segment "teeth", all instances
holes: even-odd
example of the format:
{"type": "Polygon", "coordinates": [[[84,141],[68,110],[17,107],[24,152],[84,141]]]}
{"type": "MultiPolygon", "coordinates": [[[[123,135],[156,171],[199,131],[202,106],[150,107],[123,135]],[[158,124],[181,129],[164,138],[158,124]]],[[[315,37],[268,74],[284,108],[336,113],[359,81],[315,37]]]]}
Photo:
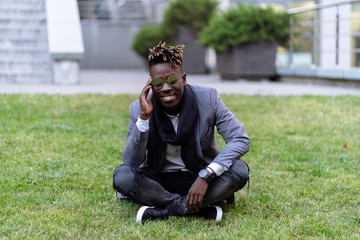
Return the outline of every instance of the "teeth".
{"type": "Polygon", "coordinates": [[[162,98],[165,100],[169,100],[173,99],[174,96],[167,96],[162,98]]]}

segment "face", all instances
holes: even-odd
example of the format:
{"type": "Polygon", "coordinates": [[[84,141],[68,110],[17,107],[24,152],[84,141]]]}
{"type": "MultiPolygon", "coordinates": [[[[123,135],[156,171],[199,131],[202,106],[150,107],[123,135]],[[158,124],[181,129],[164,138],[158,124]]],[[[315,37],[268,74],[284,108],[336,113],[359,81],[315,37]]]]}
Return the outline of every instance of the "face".
{"type": "Polygon", "coordinates": [[[172,68],[169,63],[162,63],[151,66],[150,73],[152,79],[159,78],[166,81],[170,75],[176,75],[179,79],[175,86],[171,86],[165,81],[161,89],[157,89],[153,87],[152,88],[153,93],[157,102],[161,104],[165,109],[168,114],[175,115],[180,112],[180,105],[183,94],[184,88],[185,83],[186,85],[186,75],[182,73],[182,70],[180,66],[176,68],[172,68]]]}

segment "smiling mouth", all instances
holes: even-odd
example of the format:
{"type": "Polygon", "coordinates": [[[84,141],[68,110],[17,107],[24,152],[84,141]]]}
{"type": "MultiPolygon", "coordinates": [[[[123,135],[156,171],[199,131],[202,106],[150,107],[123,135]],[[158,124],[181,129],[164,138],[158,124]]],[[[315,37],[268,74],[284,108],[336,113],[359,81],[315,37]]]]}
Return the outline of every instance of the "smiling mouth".
{"type": "Polygon", "coordinates": [[[174,100],[176,96],[174,95],[170,95],[168,96],[162,96],[161,99],[166,102],[174,100]]]}

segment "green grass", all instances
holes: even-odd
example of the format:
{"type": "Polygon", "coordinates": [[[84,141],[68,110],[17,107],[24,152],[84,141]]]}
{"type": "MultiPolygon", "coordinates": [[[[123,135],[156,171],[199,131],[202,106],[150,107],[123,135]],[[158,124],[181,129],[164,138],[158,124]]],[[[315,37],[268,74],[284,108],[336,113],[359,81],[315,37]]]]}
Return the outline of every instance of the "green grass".
{"type": "MultiPolygon", "coordinates": [[[[227,105],[244,125],[252,141],[250,152],[243,158],[251,167],[251,183],[249,192],[245,189],[236,193],[236,203],[222,206],[225,212],[223,221],[217,223],[193,217],[171,218],[166,221],[154,221],[140,225],[135,223],[135,215],[140,206],[131,202],[117,200],[112,185],[112,172],[122,161],[122,149],[126,140],[128,113],[128,106],[138,96],[128,95],[107,96],[103,95],[49,96],[44,95],[0,95],[0,239],[292,239],[360,239],[360,98],[347,96],[339,97],[286,97],[226,95],[222,96],[227,105]]],[[[218,138],[221,148],[225,144],[218,138]]]]}

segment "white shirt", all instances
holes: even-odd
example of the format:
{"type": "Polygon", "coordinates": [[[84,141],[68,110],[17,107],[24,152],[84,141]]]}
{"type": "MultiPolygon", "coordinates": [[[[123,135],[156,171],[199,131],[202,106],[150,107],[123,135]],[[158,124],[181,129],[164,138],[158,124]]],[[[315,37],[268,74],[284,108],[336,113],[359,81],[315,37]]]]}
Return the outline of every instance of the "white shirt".
{"type": "MultiPolygon", "coordinates": [[[[181,158],[181,146],[176,146],[169,144],[167,144],[166,155],[166,161],[162,170],[162,172],[183,171],[189,171],[185,166],[181,158]]],[[[210,163],[207,167],[211,168],[216,174],[218,176],[219,176],[224,172],[228,170],[229,169],[225,166],[221,165],[217,163],[210,163]]],[[[139,117],[138,118],[136,124],[136,125],[141,132],[146,132],[149,128],[149,119],[145,120],[144,120],[139,117]]],[[[175,132],[177,133],[177,131],[179,120],[179,114],[175,116],[169,115],[168,116],[174,127],[175,132]]]]}

